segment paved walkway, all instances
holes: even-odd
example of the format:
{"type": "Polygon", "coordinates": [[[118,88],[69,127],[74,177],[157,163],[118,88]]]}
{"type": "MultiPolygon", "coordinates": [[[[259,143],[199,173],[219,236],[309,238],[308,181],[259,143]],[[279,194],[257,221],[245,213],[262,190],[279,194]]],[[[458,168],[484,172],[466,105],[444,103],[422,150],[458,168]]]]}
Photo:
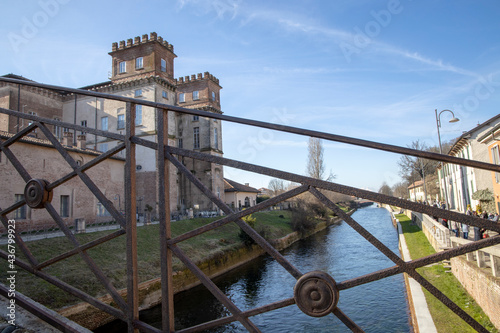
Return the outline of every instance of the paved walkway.
{"type": "MultiPolygon", "coordinates": [[[[421,285],[412,278],[408,276],[409,285],[411,296],[410,300],[413,304],[413,308],[415,312],[415,316],[417,321],[418,330],[419,332],[432,333],[437,332],[436,328],[430,313],[428,307],[421,285]]],[[[402,253],[403,261],[411,261],[410,253],[407,247],[405,239],[401,226],[398,221],[398,227],[399,239],[402,253]]]]}

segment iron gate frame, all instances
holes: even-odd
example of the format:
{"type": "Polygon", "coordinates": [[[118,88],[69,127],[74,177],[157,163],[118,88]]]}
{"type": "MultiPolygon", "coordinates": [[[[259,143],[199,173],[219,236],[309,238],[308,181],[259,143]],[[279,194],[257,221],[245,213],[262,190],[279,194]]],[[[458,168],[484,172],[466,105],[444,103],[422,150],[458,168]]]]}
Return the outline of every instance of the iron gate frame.
{"type": "MultiPolygon", "coordinates": [[[[311,277],[337,292],[405,272],[480,333],[488,331],[417,272],[417,268],[471,252],[500,243],[500,235],[477,241],[418,259],[405,262],[324,195],[320,190],[325,190],[353,196],[463,223],[500,233],[500,226],[486,222],[482,219],[344,185],[312,178],[253,164],[175,147],[168,144],[168,113],[172,112],[193,115],[363,147],[492,171],[500,173],[500,166],[493,164],[338,135],[186,108],[85,90],[42,84],[34,82],[1,77],[0,82],[17,85],[19,95],[21,86],[37,87],[75,96],[81,95],[124,102],[126,106],[126,131],[124,135],[100,130],[26,114],[10,109],[0,108],[0,113],[29,120],[33,123],[6,140],[0,140],[0,148],[27,184],[46,194],[58,186],[78,176],[120,225],[121,229],[85,244],[79,243],[49,201],[43,202],[43,206],[73,245],[73,249],[41,263],[35,257],[19,234],[15,234],[16,244],[29,262],[16,258],[15,264],[21,268],[90,304],[116,318],[127,322],[128,332],[198,332],[204,329],[238,321],[250,332],[261,332],[249,318],[253,316],[295,304],[309,315],[316,316],[310,309],[303,309],[302,302],[309,302],[298,295],[279,301],[242,312],[196,265],[176,244],[234,221],[245,232],[299,282],[308,283],[311,272],[304,274],[289,262],[255,230],[241,219],[246,216],[303,193],[308,192],[329,208],[396,265],[344,281],[330,283],[324,279],[321,272],[311,277]],[[157,329],[139,319],[138,295],[136,199],[135,186],[136,168],[135,153],[137,145],[156,150],[157,162],[159,210],[160,225],[159,230],[161,273],[162,315],[162,329],[157,329]],[[181,163],[177,157],[186,157],[300,183],[300,186],[240,212],[234,212],[181,163]],[[226,308],[230,311],[232,315],[192,327],[175,331],[172,277],[172,254],[177,256],[226,308]],[[175,167],[227,215],[218,220],[173,238],[170,228],[169,175],[170,164],[175,167]],[[40,129],[73,170],[59,179],[41,186],[34,183],[30,175],[9,148],[36,128],[40,129]],[[113,307],[41,270],[49,266],[74,255],[80,255],[114,300],[118,308],[113,307]],[[127,244],[127,301],[122,298],[109,280],[85,251],[125,234],[127,244]],[[99,163],[111,157],[122,150],[126,150],[125,173],[125,218],[117,210],[85,172],[99,163]],[[82,131],[122,143],[80,167],[46,125],[61,126],[75,131],[82,131]],[[155,108],[157,142],[146,140],[135,135],[135,104],[155,108]]],[[[68,332],[75,332],[74,328],[56,318],[28,298],[20,295],[19,304],[55,327],[68,332]]],[[[364,331],[335,305],[326,310],[331,312],[355,333],[364,331]]],[[[29,202],[25,199],[0,210],[0,220],[7,231],[8,227],[7,215],[29,202]]],[[[7,287],[0,283],[0,294],[7,298],[7,287]]],[[[0,249],[0,257],[7,260],[8,253],[0,249]]]]}

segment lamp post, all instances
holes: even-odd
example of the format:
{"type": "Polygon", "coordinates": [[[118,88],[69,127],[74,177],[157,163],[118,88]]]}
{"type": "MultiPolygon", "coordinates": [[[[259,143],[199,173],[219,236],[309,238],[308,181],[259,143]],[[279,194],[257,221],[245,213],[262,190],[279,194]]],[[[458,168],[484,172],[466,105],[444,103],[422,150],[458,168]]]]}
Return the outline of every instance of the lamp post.
{"type": "MultiPolygon", "coordinates": [[[[450,112],[452,115],[452,119],[449,120],[450,123],[454,123],[459,121],[459,119],[455,117],[453,111],[446,109],[439,112],[439,115],[436,108],[435,110],[436,120],[437,129],[440,154],[443,154],[442,149],[442,147],[440,135],[440,130],[441,124],[440,117],[443,112],[450,112]]],[[[441,161],[442,171],[443,169],[444,187],[445,198],[446,204],[446,208],[449,209],[449,204],[447,190],[446,181],[446,177],[443,164],[441,161]]],[[[441,184],[440,182],[440,186],[441,188],[441,184]]]]}

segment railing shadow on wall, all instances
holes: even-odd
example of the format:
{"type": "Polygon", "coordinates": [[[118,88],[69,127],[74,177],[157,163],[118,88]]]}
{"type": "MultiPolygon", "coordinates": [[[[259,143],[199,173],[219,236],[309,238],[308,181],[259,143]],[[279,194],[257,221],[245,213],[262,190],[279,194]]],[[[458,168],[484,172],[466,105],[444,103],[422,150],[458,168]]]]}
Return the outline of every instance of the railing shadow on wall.
{"type": "MultiPolygon", "coordinates": [[[[405,262],[325,196],[320,190],[326,190],[370,200],[499,232],[500,226],[487,224],[482,219],[352,187],[308,177],[262,166],[171,146],[168,141],[168,113],[173,112],[211,118],[219,120],[353,145],[389,152],[419,157],[493,171],[500,172],[500,166],[482,162],[327,133],[247,119],[91,91],[40,84],[35,82],[4,78],[0,78],[0,83],[39,88],[75,96],[87,96],[123,102],[126,108],[126,134],[113,133],[22,113],[1,107],[0,114],[28,120],[31,124],[8,140],[0,141],[0,149],[24,180],[42,198],[35,202],[22,200],[0,208],[1,222],[8,231],[8,215],[25,204],[48,212],[73,246],[72,250],[40,263],[19,234],[14,234],[15,243],[27,259],[14,258],[15,265],[105,312],[126,322],[129,332],[174,332],[173,290],[172,285],[172,255],[178,257],[232,314],[229,316],[186,329],[181,332],[196,332],[238,320],[249,332],[261,332],[250,318],[255,315],[295,304],[308,315],[316,317],[332,314],[337,317],[353,332],[364,331],[337,306],[342,291],[398,274],[407,273],[476,330],[482,332],[488,331],[418,273],[417,268],[495,245],[500,244],[500,235],[466,244],[415,260],[405,262]],[[309,192],[391,260],[394,266],[344,281],[336,281],[327,272],[314,271],[305,274],[291,264],[257,232],[240,218],[306,192],[309,192]],[[235,223],[297,280],[292,296],[258,308],[242,311],[214,284],[177,245],[183,241],[229,223],[235,223]],[[162,329],[155,328],[139,319],[139,300],[137,266],[136,181],[136,146],[141,146],[156,150],[158,181],[160,261],[161,265],[162,329]],[[184,166],[180,157],[191,158],[299,183],[298,187],[241,212],[234,212],[184,166]],[[79,243],[46,197],[55,188],[73,178],[80,178],[121,226],[120,230],[86,244],[79,243]],[[221,219],[173,238],[170,229],[169,169],[174,166],[227,215],[221,219]],[[40,129],[73,170],[59,179],[44,183],[31,178],[30,173],[19,161],[9,147],[36,129],[40,129]],[[116,307],[103,302],[45,272],[44,268],[75,255],[79,255],[111,296],[116,307]],[[104,195],[85,172],[123,149],[126,153],[125,172],[125,217],[116,209],[115,204],[104,195]],[[108,278],[89,255],[86,250],[123,235],[127,238],[127,298],[122,297],[108,278]],[[78,165],[47,127],[48,124],[75,131],[82,131],[118,142],[117,146],[84,165],[78,165]],[[156,141],[150,141],[137,135],[135,127],[135,105],[149,106],[156,110],[156,141]],[[318,296],[325,300],[318,309],[316,302],[318,296]]],[[[42,308],[27,302],[19,303],[52,325],[66,331],[73,332],[71,325],[63,323],[42,308]]],[[[0,249],[0,257],[9,261],[9,252],[0,249]]],[[[6,286],[0,284],[0,294],[7,297],[6,286]]]]}

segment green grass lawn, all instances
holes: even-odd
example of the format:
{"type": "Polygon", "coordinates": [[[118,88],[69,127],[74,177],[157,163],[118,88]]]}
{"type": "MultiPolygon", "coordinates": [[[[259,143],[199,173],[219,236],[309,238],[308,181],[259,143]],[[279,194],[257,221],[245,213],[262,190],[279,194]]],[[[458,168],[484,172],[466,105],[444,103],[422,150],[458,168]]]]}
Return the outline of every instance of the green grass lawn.
{"type": "MultiPolygon", "coordinates": [[[[446,271],[443,265],[440,263],[429,267],[423,267],[416,270],[420,274],[460,307],[463,309],[484,327],[492,332],[498,332],[488,318],[470,295],[466,291],[452,273],[446,271]]],[[[438,331],[444,333],[457,332],[477,332],[466,323],[451,310],[432,295],[425,289],[423,289],[429,308],[432,317],[438,331]]],[[[411,220],[405,214],[397,214],[396,217],[401,223],[411,258],[416,259],[435,253],[435,251],[428,241],[424,234],[418,226],[411,224],[411,220]]]]}
{"type": "MultiPolygon", "coordinates": [[[[234,222],[179,243],[179,247],[196,263],[229,250],[239,248],[242,244],[239,237],[240,229],[234,222]]],[[[126,234],[86,251],[117,289],[126,288],[126,234]]],[[[76,255],[43,269],[43,271],[59,278],[93,296],[99,296],[107,293],[102,285],[84,262],[80,255],[76,255]]],[[[138,250],[138,274],[141,282],[160,277],[160,260],[159,225],[150,225],[138,228],[137,234],[138,250]]],[[[35,277],[19,268],[16,278],[16,289],[20,292],[45,305],[55,309],[80,301],[41,279],[35,277]]],[[[270,211],[256,213],[251,216],[256,217],[255,229],[259,232],[264,229],[267,240],[280,238],[292,232],[289,211],[270,211]]],[[[73,248],[69,241],[64,237],[59,237],[26,243],[39,262],[45,261],[73,248]]],[[[194,219],[171,222],[172,236],[177,236],[216,220],[216,218],[198,218],[194,219]]],[[[117,230],[75,235],[81,245],[96,239],[102,237],[117,230]]],[[[0,260],[0,278],[5,282],[8,263],[4,260],[0,260]]],[[[180,270],[184,268],[183,264],[174,256],[173,261],[174,270],[180,270]]],[[[15,254],[21,259],[28,262],[18,247],[15,254]]],[[[2,250],[7,250],[7,245],[1,245],[2,250]]]]}

